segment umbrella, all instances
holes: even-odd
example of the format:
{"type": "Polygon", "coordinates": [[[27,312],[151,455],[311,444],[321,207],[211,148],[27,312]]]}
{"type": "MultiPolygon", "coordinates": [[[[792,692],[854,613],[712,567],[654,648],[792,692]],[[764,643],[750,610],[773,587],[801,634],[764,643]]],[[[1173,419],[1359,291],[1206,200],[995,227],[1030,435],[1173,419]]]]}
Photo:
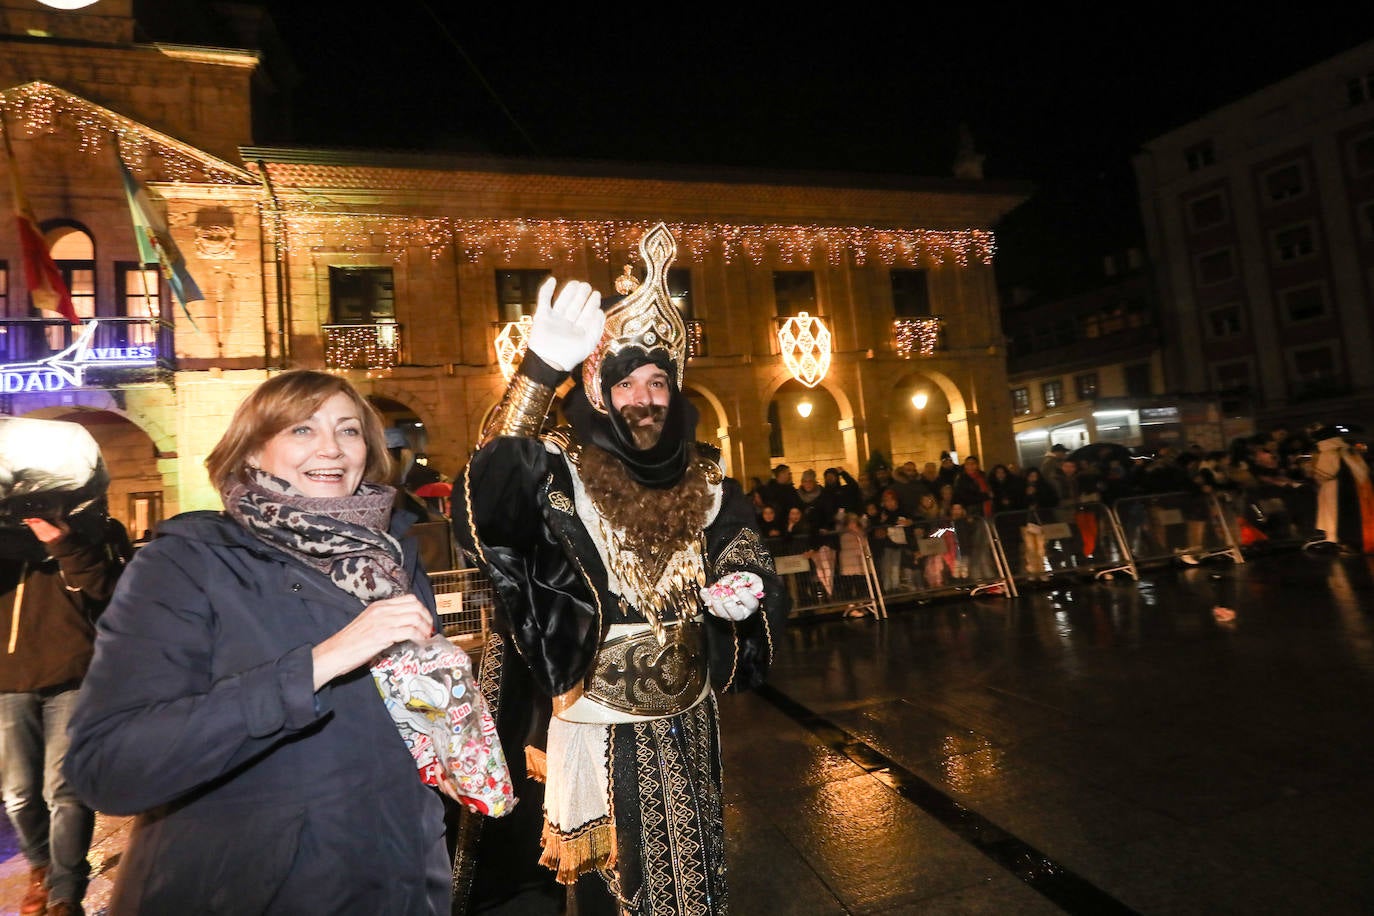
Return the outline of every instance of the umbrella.
{"type": "Polygon", "coordinates": [[[1119,461],[1123,468],[1128,468],[1132,465],[1134,458],[1129,449],[1118,443],[1100,442],[1085,445],[1069,453],[1066,458],[1080,465],[1094,464],[1098,469],[1105,471],[1112,461],[1119,461]]]}

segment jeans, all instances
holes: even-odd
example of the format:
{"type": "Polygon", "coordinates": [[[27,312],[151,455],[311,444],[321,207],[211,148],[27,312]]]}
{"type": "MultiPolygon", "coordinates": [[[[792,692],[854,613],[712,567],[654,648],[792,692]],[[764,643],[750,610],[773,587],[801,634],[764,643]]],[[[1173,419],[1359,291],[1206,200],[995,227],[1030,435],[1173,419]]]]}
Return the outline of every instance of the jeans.
{"type": "Polygon", "coordinates": [[[66,729],[79,692],[73,685],[29,693],[0,693],[0,789],[3,793],[6,811],[20,841],[21,850],[32,868],[48,866],[49,901],[82,902],[90,872],[87,856],[93,836],[95,813],[77,798],[60,771],[69,745],[66,729]]]}

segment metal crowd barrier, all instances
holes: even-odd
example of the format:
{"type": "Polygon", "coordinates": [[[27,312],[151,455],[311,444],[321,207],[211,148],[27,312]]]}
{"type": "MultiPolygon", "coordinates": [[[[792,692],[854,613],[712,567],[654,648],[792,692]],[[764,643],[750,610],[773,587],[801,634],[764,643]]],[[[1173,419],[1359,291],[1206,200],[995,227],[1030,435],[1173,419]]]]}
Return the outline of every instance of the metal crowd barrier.
{"type": "Polygon", "coordinates": [[[956,594],[976,595],[988,592],[1014,593],[1009,567],[993,530],[984,518],[961,517],[923,520],[904,526],[886,526],[882,537],[873,536],[870,542],[880,591],[885,597],[921,600],[956,594]]]}
{"type": "Polygon", "coordinates": [[[494,589],[490,581],[478,568],[468,568],[428,573],[435,593],[443,634],[470,652],[486,645],[491,631],[491,622],[495,604],[494,589]]]}
{"type": "Polygon", "coordinates": [[[762,541],[773,557],[776,570],[788,590],[792,605],[791,616],[800,617],[835,611],[858,611],[880,619],[887,617],[886,606],[866,536],[855,531],[804,536],[800,538],[770,538],[762,541]]]}
{"type": "Polygon", "coordinates": [[[1258,549],[1303,546],[1324,540],[1324,533],[1316,527],[1316,513],[1317,493],[1314,487],[1263,487],[1255,489],[1222,491],[1217,497],[1219,503],[1231,518],[1241,547],[1258,549]]]}
{"type": "Polygon", "coordinates": [[[1014,582],[1047,581],[1061,574],[1090,575],[1094,578],[1106,578],[1122,572],[1138,580],[1138,571],[1117,518],[1110,508],[1098,501],[1080,504],[997,513],[993,518],[992,527],[1014,582]]]}
{"type": "Polygon", "coordinates": [[[1176,492],[1121,498],[1114,503],[1113,510],[1120,523],[1127,546],[1137,564],[1154,565],[1179,559],[1185,562],[1198,562],[1211,557],[1228,556],[1239,563],[1245,562],[1237,516],[1213,494],[1196,494],[1176,492]]]}

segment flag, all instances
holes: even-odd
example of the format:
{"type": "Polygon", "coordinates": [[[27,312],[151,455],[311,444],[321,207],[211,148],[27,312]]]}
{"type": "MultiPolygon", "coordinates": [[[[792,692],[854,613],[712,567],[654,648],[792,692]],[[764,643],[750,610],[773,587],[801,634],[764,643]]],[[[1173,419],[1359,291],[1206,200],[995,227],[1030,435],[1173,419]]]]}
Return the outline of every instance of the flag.
{"type": "Polygon", "coordinates": [[[69,290],[61,272],[52,258],[50,250],[23,192],[8,132],[1,124],[0,133],[3,133],[7,168],[10,174],[14,209],[18,227],[25,282],[35,306],[41,310],[58,313],[73,324],[81,324],[80,319],[75,310],[69,290]]]}
{"type": "Polygon", "coordinates": [[[152,200],[146,187],[136,180],[120,156],[116,154],[130,210],[141,260],[144,265],[157,264],[187,318],[192,319],[187,305],[191,302],[204,300],[204,296],[186,268],[185,260],[175,243],[169,229],[152,200]]]}

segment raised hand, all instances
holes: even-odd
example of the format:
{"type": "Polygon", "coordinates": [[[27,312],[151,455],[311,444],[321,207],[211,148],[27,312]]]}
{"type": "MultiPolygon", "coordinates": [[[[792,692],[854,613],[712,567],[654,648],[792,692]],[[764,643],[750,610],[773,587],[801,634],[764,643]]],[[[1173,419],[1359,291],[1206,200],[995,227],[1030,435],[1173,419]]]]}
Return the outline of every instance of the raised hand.
{"type": "Polygon", "coordinates": [[[764,594],[763,582],[758,575],[750,572],[739,572],[730,574],[701,590],[701,597],[708,611],[713,615],[736,622],[744,620],[756,611],[764,594]]]}
{"type": "Polygon", "coordinates": [[[600,308],[600,293],[583,281],[570,281],[554,299],[555,278],[549,277],[539,289],[536,309],[528,335],[527,348],[555,369],[568,372],[594,352],[601,338],[605,317],[600,308]]]}

